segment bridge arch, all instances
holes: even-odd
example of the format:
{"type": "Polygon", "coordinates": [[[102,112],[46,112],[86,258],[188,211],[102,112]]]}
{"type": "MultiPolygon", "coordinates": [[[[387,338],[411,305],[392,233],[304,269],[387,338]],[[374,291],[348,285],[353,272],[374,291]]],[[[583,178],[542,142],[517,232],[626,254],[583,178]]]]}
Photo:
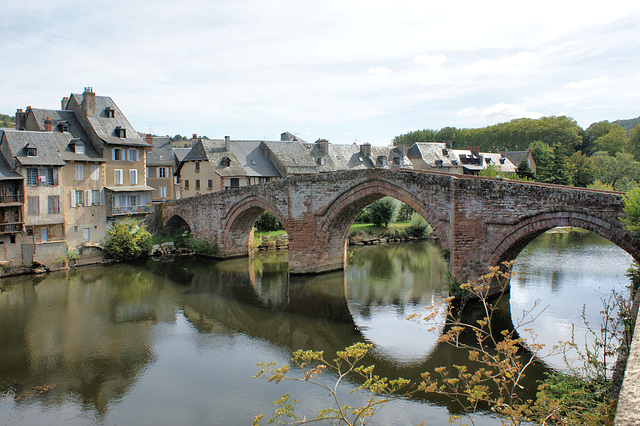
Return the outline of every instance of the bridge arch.
{"type": "Polygon", "coordinates": [[[252,229],[258,217],[266,210],[275,216],[286,231],[288,230],[288,226],[287,219],[280,210],[266,200],[255,195],[251,195],[243,199],[232,205],[222,222],[221,231],[218,241],[219,246],[226,252],[233,255],[247,254],[248,250],[248,244],[252,229]]]}
{"type": "Polygon", "coordinates": [[[360,212],[368,205],[386,196],[394,198],[410,206],[427,221],[438,238],[443,249],[448,250],[448,239],[445,227],[437,217],[432,209],[428,208],[429,205],[434,205],[435,201],[426,194],[420,197],[400,186],[386,180],[378,179],[372,179],[356,184],[336,198],[323,212],[322,219],[319,225],[318,237],[329,243],[330,249],[339,252],[344,251],[347,237],[351,225],[360,212]]]}
{"type": "Polygon", "coordinates": [[[561,226],[569,226],[576,227],[590,231],[610,241],[631,255],[636,261],[640,261],[640,248],[634,242],[633,236],[618,225],[613,225],[602,219],[585,213],[567,212],[552,212],[531,216],[519,222],[510,228],[503,238],[497,241],[491,246],[489,251],[490,255],[489,262],[491,266],[499,265],[502,261],[514,260],[520,252],[535,238],[550,229],[561,226]]]}
{"type": "Polygon", "coordinates": [[[163,223],[163,228],[165,236],[173,236],[188,229],[191,234],[193,231],[193,227],[185,218],[178,214],[174,214],[168,219],[163,223]]]}

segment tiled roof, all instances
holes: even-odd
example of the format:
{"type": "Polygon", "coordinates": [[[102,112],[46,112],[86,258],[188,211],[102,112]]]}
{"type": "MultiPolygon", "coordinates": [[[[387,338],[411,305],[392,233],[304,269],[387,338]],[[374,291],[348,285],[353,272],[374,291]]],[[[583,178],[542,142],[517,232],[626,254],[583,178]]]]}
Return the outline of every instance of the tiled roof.
{"type": "Polygon", "coordinates": [[[4,132],[3,141],[6,140],[9,145],[12,156],[22,165],[62,166],[66,165],[61,156],[61,147],[66,146],[70,139],[70,135],[55,132],[26,131],[8,130],[4,132]],[[25,148],[28,144],[36,149],[36,156],[27,156],[25,148]]]}
{"type": "Polygon", "coordinates": [[[267,148],[267,154],[273,161],[277,161],[284,168],[287,175],[309,174],[313,174],[318,172],[317,164],[313,157],[309,154],[309,149],[304,146],[301,142],[293,141],[263,141],[262,146],[267,148]]]}
{"type": "Polygon", "coordinates": [[[174,166],[174,160],[169,137],[153,137],[153,149],[146,152],[146,166],[162,166],[166,167],[170,166],[174,166]]]}
{"type": "Polygon", "coordinates": [[[226,150],[224,141],[216,140],[203,139],[197,144],[201,144],[204,149],[207,159],[211,164],[216,172],[221,176],[247,176],[247,173],[241,163],[231,151],[226,150]],[[229,159],[228,167],[224,164],[223,159],[229,159]]]}
{"type": "Polygon", "coordinates": [[[271,160],[266,155],[261,145],[261,141],[236,141],[232,140],[230,143],[230,150],[240,162],[248,176],[257,177],[280,177],[281,175],[271,160]]]}

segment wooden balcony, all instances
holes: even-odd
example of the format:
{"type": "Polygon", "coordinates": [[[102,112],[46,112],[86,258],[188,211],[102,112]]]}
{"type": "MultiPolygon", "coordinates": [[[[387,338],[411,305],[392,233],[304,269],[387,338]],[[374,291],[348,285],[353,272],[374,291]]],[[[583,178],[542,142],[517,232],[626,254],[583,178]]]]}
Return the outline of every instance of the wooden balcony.
{"type": "Polygon", "coordinates": [[[5,234],[12,234],[21,232],[23,227],[23,222],[16,222],[12,223],[0,223],[0,235],[5,234]]]}
{"type": "Polygon", "coordinates": [[[21,204],[24,202],[24,198],[22,194],[18,194],[14,195],[0,195],[0,205],[5,204],[21,204]]]}

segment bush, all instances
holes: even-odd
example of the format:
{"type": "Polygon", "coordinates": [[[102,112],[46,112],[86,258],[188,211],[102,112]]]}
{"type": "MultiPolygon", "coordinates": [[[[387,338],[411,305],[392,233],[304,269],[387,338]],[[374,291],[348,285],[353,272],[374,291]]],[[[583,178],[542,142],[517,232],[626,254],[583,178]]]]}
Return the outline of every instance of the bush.
{"type": "Polygon", "coordinates": [[[386,228],[395,218],[400,207],[400,202],[390,197],[384,197],[368,206],[367,208],[371,222],[376,226],[383,226],[386,228]]]}
{"type": "Polygon", "coordinates": [[[151,248],[151,236],[142,223],[133,219],[125,219],[123,222],[115,224],[108,230],[104,250],[107,255],[112,258],[121,260],[139,257],[149,252],[151,248]]]}
{"type": "Polygon", "coordinates": [[[412,236],[420,238],[424,237],[428,235],[432,232],[432,229],[425,219],[420,215],[416,212],[411,215],[410,225],[408,228],[407,233],[412,236]]]}
{"type": "Polygon", "coordinates": [[[625,195],[623,199],[624,205],[624,212],[626,217],[622,219],[628,230],[638,236],[640,236],[640,188],[636,188],[625,195]]]}
{"type": "Polygon", "coordinates": [[[255,227],[258,231],[262,232],[266,232],[282,230],[284,229],[276,217],[267,211],[265,210],[258,218],[255,223],[255,227]]]}

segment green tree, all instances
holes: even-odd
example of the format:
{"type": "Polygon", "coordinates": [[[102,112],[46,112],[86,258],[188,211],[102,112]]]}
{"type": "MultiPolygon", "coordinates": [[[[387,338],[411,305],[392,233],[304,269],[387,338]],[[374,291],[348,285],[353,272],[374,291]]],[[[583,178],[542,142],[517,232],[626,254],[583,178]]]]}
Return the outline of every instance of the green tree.
{"type": "Polygon", "coordinates": [[[579,187],[586,187],[594,182],[597,170],[590,157],[582,154],[581,151],[577,151],[568,158],[568,163],[570,171],[572,184],[579,187]]]}
{"type": "Polygon", "coordinates": [[[530,180],[534,180],[535,176],[534,172],[532,170],[529,165],[528,161],[521,161],[518,165],[516,169],[516,174],[521,178],[530,180]]]}
{"type": "Polygon", "coordinates": [[[593,144],[596,151],[605,151],[609,153],[609,155],[615,155],[619,152],[624,152],[627,144],[626,137],[626,132],[621,126],[614,126],[608,133],[595,139],[593,144]]]}
{"type": "Polygon", "coordinates": [[[531,150],[537,169],[536,176],[536,180],[543,182],[547,182],[552,174],[553,150],[547,143],[540,141],[534,141],[529,147],[531,150]]]}
{"type": "Polygon", "coordinates": [[[376,226],[382,226],[387,227],[395,218],[400,207],[400,202],[390,197],[385,197],[371,204],[367,208],[371,222],[376,226]]]}
{"type": "Polygon", "coordinates": [[[636,161],[640,161],[640,124],[634,127],[629,133],[627,143],[627,152],[631,153],[636,161]]]}
{"type": "Polygon", "coordinates": [[[404,144],[409,146],[416,142],[431,142],[435,141],[436,130],[424,129],[422,130],[412,131],[395,137],[392,141],[393,146],[396,146],[404,144]]]}
{"type": "Polygon", "coordinates": [[[636,188],[628,193],[623,197],[624,206],[623,210],[626,216],[622,219],[628,230],[638,236],[640,236],[640,188],[636,188]]]}
{"type": "Polygon", "coordinates": [[[139,257],[149,252],[151,248],[151,236],[142,223],[133,219],[127,218],[123,222],[114,224],[107,232],[106,240],[104,250],[107,255],[112,258],[121,260],[139,257]]]}
{"type": "Polygon", "coordinates": [[[0,127],[10,128],[14,128],[15,126],[15,116],[11,116],[3,114],[0,114],[0,127]]]}
{"type": "Polygon", "coordinates": [[[269,212],[265,210],[258,218],[255,223],[255,227],[258,231],[263,232],[276,231],[284,229],[277,218],[269,212]]]}
{"type": "Polygon", "coordinates": [[[606,152],[599,151],[595,153],[591,158],[593,163],[597,168],[596,178],[605,184],[610,185],[617,191],[625,191],[632,188],[640,177],[640,163],[636,162],[631,154],[619,152],[615,156],[611,156],[606,152]]]}

